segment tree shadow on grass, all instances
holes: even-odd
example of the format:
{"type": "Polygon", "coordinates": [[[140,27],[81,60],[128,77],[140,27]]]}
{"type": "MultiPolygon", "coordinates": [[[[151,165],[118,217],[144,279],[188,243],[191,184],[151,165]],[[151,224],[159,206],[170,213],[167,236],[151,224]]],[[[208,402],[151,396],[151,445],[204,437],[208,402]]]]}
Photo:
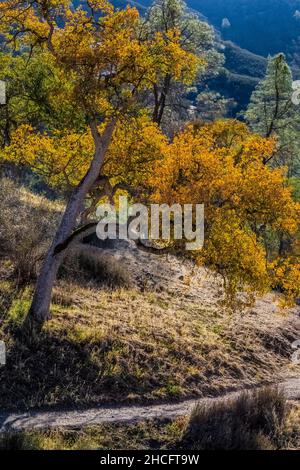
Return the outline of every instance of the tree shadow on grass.
{"type": "Polygon", "coordinates": [[[39,407],[76,407],[125,400],[130,392],[142,394],[145,390],[142,379],[136,377],[118,363],[118,350],[122,347],[116,340],[109,338],[93,342],[88,340],[77,342],[69,338],[65,330],[43,331],[33,339],[24,336],[20,327],[14,327],[6,331],[7,355],[7,361],[6,366],[0,369],[0,406],[5,409],[25,409],[39,407]]]}

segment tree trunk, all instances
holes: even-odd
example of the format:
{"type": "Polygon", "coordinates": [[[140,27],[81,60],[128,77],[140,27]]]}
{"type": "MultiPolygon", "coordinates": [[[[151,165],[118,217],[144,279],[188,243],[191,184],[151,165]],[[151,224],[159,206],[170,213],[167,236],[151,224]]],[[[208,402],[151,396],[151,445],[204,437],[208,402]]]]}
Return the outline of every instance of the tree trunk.
{"type": "Polygon", "coordinates": [[[160,96],[159,95],[158,87],[155,84],[154,89],[154,97],[155,103],[153,113],[152,120],[160,126],[161,126],[162,121],[166,106],[166,103],[167,97],[169,93],[171,82],[171,77],[168,73],[164,78],[162,90],[160,96]]]}
{"type": "Polygon", "coordinates": [[[102,135],[98,133],[97,127],[95,121],[91,125],[91,129],[95,146],[95,153],[89,169],[85,176],[76,188],[70,198],[58,229],[46,256],[38,278],[31,306],[25,323],[32,329],[36,327],[41,328],[44,322],[49,318],[49,314],[52,292],[60,265],[65,256],[66,250],[57,250],[72,234],[76,226],[77,219],[82,209],[85,197],[96,181],[99,176],[106,152],[110,142],[116,122],[112,120],[107,125],[102,135]]]}

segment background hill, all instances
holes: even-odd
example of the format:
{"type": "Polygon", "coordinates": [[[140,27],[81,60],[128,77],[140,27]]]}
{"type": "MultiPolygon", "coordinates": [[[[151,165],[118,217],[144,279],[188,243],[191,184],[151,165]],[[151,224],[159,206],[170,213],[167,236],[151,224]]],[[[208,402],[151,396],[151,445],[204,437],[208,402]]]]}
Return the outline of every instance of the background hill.
{"type": "Polygon", "coordinates": [[[300,0],[188,0],[188,5],[206,16],[209,22],[211,23],[221,32],[224,39],[233,41],[243,48],[248,49],[252,52],[264,56],[273,55],[279,52],[283,52],[290,56],[291,61],[300,51],[300,44],[299,40],[300,32],[300,0]],[[229,23],[222,23],[226,17],[229,23]]]}
{"type": "MultiPolygon", "coordinates": [[[[209,88],[222,94],[227,98],[233,98],[237,105],[232,111],[233,115],[246,107],[252,92],[258,82],[265,74],[268,55],[273,55],[279,52],[284,52],[293,68],[294,79],[299,79],[300,75],[300,18],[300,0],[187,0],[188,6],[197,12],[215,28],[224,48],[225,60],[225,66],[219,76],[208,82],[209,88]]],[[[123,7],[127,4],[135,5],[142,14],[151,4],[152,0],[114,0],[114,4],[119,7],[123,7]]]]}
{"type": "Polygon", "coordinates": [[[233,99],[237,105],[231,110],[233,115],[245,108],[249,102],[251,94],[258,83],[265,75],[267,64],[267,59],[241,48],[229,40],[222,42],[225,59],[224,67],[218,76],[208,81],[207,84],[210,89],[219,93],[229,99],[233,99]]]}

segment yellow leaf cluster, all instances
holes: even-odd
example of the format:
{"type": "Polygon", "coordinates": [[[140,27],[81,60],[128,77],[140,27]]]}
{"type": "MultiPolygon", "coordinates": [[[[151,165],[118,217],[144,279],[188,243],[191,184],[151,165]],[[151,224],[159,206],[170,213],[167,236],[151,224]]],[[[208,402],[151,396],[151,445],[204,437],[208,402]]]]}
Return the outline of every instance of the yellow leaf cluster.
{"type": "Polygon", "coordinates": [[[293,258],[289,257],[289,258],[272,263],[270,267],[271,273],[273,277],[273,287],[279,286],[285,294],[283,301],[283,306],[291,306],[296,298],[300,299],[300,263],[293,258]]]}
{"type": "MultiPolygon", "coordinates": [[[[11,144],[2,151],[3,158],[16,164],[27,166],[44,178],[49,185],[63,190],[70,189],[78,184],[89,168],[94,152],[94,143],[89,128],[82,134],[72,132],[64,133],[57,131],[50,134],[37,132],[30,125],[21,125],[13,135],[11,144]]],[[[166,139],[159,129],[157,125],[152,122],[146,114],[142,112],[140,116],[124,121],[120,121],[117,126],[103,164],[102,173],[110,179],[111,184],[116,184],[120,182],[141,187],[146,181],[152,169],[154,161],[160,158],[167,143],[166,139]]],[[[99,127],[99,133],[103,131],[104,125],[99,127]]]]}
{"type": "Polygon", "coordinates": [[[1,31],[9,40],[13,37],[33,47],[49,48],[55,59],[57,64],[73,81],[74,97],[89,114],[102,113],[107,117],[112,112],[128,110],[132,105],[137,92],[151,88],[162,76],[169,75],[175,80],[187,84],[192,83],[199,69],[205,65],[204,60],[185,50],[181,45],[181,34],[174,28],[165,34],[157,33],[150,37],[142,34],[142,21],[136,8],[129,7],[116,11],[111,4],[104,0],[93,0],[89,5],[99,14],[95,16],[83,8],[71,9],[68,1],[60,2],[52,0],[36,0],[32,2],[13,0],[7,0],[0,4],[1,31]]]}
{"type": "MultiPolygon", "coordinates": [[[[159,203],[205,204],[205,246],[200,254],[195,254],[199,261],[212,267],[222,274],[227,281],[228,291],[232,293],[246,285],[254,290],[262,291],[274,284],[274,270],[268,266],[268,255],[265,244],[265,238],[270,232],[274,238],[280,235],[295,237],[300,225],[300,205],[293,200],[291,189],[288,185],[284,173],[284,169],[273,169],[264,164],[274,150],[275,142],[252,134],[243,123],[231,119],[203,125],[196,123],[188,125],[184,131],[176,136],[173,142],[165,148],[164,157],[156,162],[150,181],[153,191],[152,200],[159,203]]],[[[298,268],[295,263],[288,278],[295,280],[284,283],[284,290],[289,291],[292,285],[298,282],[297,274],[298,268]]]]}

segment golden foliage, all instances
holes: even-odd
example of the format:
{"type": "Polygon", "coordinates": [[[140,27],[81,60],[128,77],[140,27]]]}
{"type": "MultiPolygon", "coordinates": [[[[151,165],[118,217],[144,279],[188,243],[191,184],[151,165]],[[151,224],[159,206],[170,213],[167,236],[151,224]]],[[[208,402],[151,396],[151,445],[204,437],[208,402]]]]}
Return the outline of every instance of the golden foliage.
{"type": "Polygon", "coordinates": [[[295,297],[300,291],[299,263],[282,261],[278,251],[271,259],[266,240],[270,233],[274,239],[280,236],[296,237],[300,222],[300,205],[293,200],[291,190],[284,175],[284,169],[273,169],[264,164],[266,158],[272,154],[275,142],[250,133],[246,126],[240,122],[227,120],[203,125],[191,124],[186,127],[165,150],[164,158],[157,161],[150,182],[153,188],[153,201],[161,203],[205,204],[205,243],[203,252],[194,254],[199,262],[208,264],[225,277],[228,292],[233,295],[240,289],[246,286],[252,290],[262,291],[280,285],[288,296],[295,297]],[[274,257],[281,267],[275,269],[274,257]]]}
{"type": "MultiPolygon", "coordinates": [[[[61,189],[69,189],[76,186],[84,176],[90,165],[94,152],[94,142],[89,129],[84,133],[80,134],[75,132],[63,133],[59,131],[48,133],[39,133],[28,125],[21,125],[13,135],[11,144],[2,151],[4,158],[18,165],[24,165],[29,167],[44,178],[49,185],[61,189]]],[[[139,186],[147,181],[146,176],[151,170],[154,161],[160,158],[167,143],[166,139],[159,129],[157,125],[152,122],[146,114],[142,112],[140,116],[121,121],[117,125],[102,168],[102,174],[106,176],[111,180],[111,184],[116,184],[120,182],[139,186]]],[[[98,127],[101,134],[104,125],[98,127]]]]}
{"type": "MultiPolygon", "coordinates": [[[[204,60],[182,48],[179,31],[175,28],[164,34],[158,32],[151,37],[143,36],[139,14],[134,7],[116,11],[107,0],[93,0],[89,3],[98,15],[79,8],[71,10],[69,1],[45,0],[24,1],[8,0],[0,3],[0,32],[18,48],[30,45],[32,49],[46,50],[63,84],[64,93],[58,93],[56,99],[78,108],[84,116],[87,124],[96,118],[104,124],[113,115],[119,119],[101,170],[111,183],[125,182],[152,191],[151,201],[160,203],[205,204],[206,241],[203,252],[194,254],[198,260],[211,266],[225,277],[229,292],[233,295],[242,287],[262,291],[269,287],[279,285],[291,297],[299,294],[299,266],[293,256],[289,260],[278,250],[269,250],[268,237],[276,241],[283,237],[299,238],[299,204],[295,203],[283,169],[272,169],[265,164],[274,150],[275,142],[252,134],[243,123],[234,120],[218,121],[212,124],[190,124],[169,143],[158,127],[150,119],[146,111],[141,111],[136,95],[152,87],[162,76],[171,75],[173,80],[186,84],[192,83],[199,69],[205,66],[204,60]]],[[[13,136],[11,145],[3,151],[4,158],[15,163],[27,165],[40,174],[53,186],[67,188],[76,186],[90,167],[94,152],[94,142],[88,127],[80,131],[67,129],[39,132],[26,124],[19,127],[13,136]]]]}
{"type": "Polygon", "coordinates": [[[142,23],[137,9],[129,7],[116,11],[111,4],[104,0],[94,1],[90,4],[99,15],[96,16],[81,8],[71,9],[68,1],[61,2],[45,0],[28,1],[8,0],[0,3],[1,32],[18,47],[25,43],[33,47],[48,48],[55,57],[57,66],[61,68],[73,84],[73,100],[77,101],[92,116],[96,113],[102,113],[107,117],[113,112],[123,112],[132,106],[137,92],[151,88],[162,76],[169,74],[174,80],[187,84],[191,84],[199,69],[205,65],[204,60],[185,50],[181,45],[181,37],[179,31],[175,28],[166,34],[156,33],[151,39],[142,33],[142,23]]]}

